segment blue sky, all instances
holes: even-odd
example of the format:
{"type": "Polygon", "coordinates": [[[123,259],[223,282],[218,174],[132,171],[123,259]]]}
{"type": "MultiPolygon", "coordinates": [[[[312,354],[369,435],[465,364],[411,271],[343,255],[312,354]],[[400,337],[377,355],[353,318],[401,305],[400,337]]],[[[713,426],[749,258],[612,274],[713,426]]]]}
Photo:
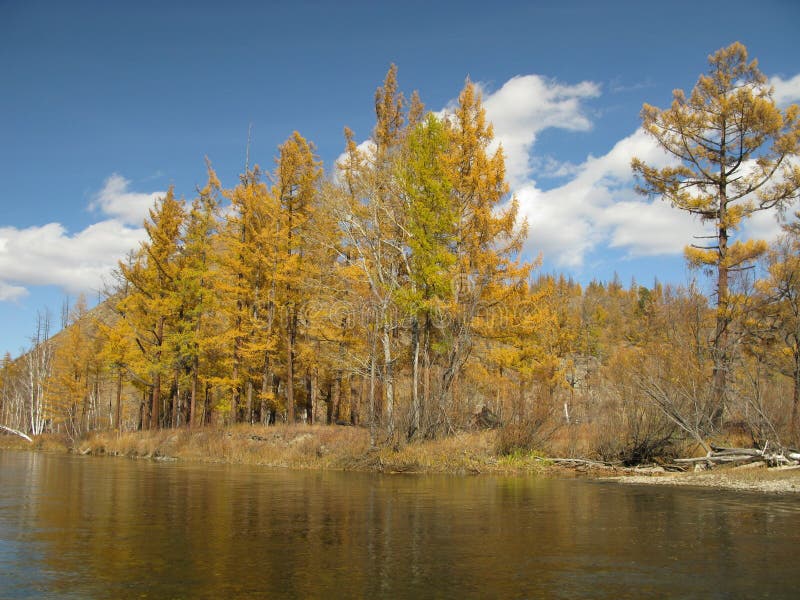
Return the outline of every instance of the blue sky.
{"type": "MultiPolygon", "coordinates": [[[[800,3],[791,0],[684,2],[466,2],[112,2],[0,0],[0,278],[0,350],[18,354],[33,330],[37,310],[49,307],[57,316],[63,297],[86,291],[93,302],[104,272],[142,237],[141,220],[148,204],[171,184],[189,200],[205,175],[204,156],[209,157],[225,185],[233,185],[243,166],[248,124],[253,123],[251,160],[271,169],[276,147],[296,129],[315,143],[328,169],[342,150],[345,124],[366,140],[373,125],[373,95],[391,62],[398,64],[401,88],[419,91],[428,109],[440,111],[457,96],[467,76],[479,84],[509,160],[509,178],[531,226],[527,252],[545,254],[544,270],[569,273],[581,281],[610,278],[615,271],[625,280],[686,282],[681,249],[698,227],[663,203],[634,196],[628,164],[633,153],[658,161],[650,142],[637,130],[642,102],[667,106],[674,88],[691,89],[712,51],[738,40],[744,43],[771,80],[782,103],[800,101],[800,70],[796,26],[800,19],[800,3]]],[[[765,236],[775,230],[771,220],[760,220],[750,232],[765,236]]]]}

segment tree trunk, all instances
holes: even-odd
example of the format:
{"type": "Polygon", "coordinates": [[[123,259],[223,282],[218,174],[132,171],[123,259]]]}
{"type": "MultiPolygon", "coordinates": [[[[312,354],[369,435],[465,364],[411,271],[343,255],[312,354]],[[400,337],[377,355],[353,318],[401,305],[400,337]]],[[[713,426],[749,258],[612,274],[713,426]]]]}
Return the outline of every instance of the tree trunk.
{"type": "Polygon", "coordinates": [[[179,411],[180,398],[179,373],[176,369],[174,376],[174,390],[171,421],[173,428],[177,428],[179,424],[180,409],[179,411]]]}
{"type": "Polygon", "coordinates": [[[312,373],[309,369],[306,372],[306,421],[310,426],[314,421],[314,409],[316,398],[317,389],[316,388],[316,372],[312,373]]]}
{"type": "Polygon", "coordinates": [[[793,381],[793,390],[790,429],[794,444],[800,444],[800,414],[798,414],[800,409],[800,348],[795,348],[794,356],[793,381]]]}
{"type": "Polygon", "coordinates": [[[411,339],[412,351],[412,411],[411,422],[408,434],[409,439],[417,435],[420,429],[420,415],[421,411],[419,389],[419,367],[420,341],[419,322],[418,317],[415,316],[412,321],[411,339]]]}
{"type": "Polygon", "coordinates": [[[196,427],[197,415],[196,413],[197,409],[197,387],[198,383],[199,361],[196,354],[193,359],[192,370],[192,374],[190,394],[190,398],[189,415],[187,419],[187,425],[190,429],[196,427]]]}
{"type": "Polygon", "coordinates": [[[201,416],[201,427],[203,427],[210,421],[211,415],[211,387],[207,382],[204,389],[203,412],[201,416]]]}
{"type": "Polygon", "coordinates": [[[384,383],[387,431],[390,438],[394,433],[394,392],[393,369],[393,363],[391,347],[391,329],[388,322],[383,324],[383,333],[382,338],[384,357],[384,383]]]}
{"type": "Polygon", "coordinates": [[[121,402],[123,386],[123,378],[122,371],[123,370],[119,369],[117,375],[116,401],[115,414],[115,423],[117,431],[121,433],[121,402]]]}
{"type": "Polygon", "coordinates": [[[292,326],[292,318],[290,315],[287,334],[287,363],[286,386],[287,420],[289,424],[293,424],[295,420],[294,389],[294,332],[292,326]]]}
{"type": "MultiPolygon", "coordinates": [[[[160,405],[161,397],[161,376],[158,369],[154,377],[150,415],[149,429],[155,429],[159,428],[160,405]]],[[[161,346],[163,342],[164,321],[164,317],[160,317],[158,321],[156,336],[158,351],[155,353],[156,363],[160,362],[161,356],[161,346]]]]}
{"type": "Polygon", "coordinates": [[[33,442],[32,438],[31,438],[25,433],[15,429],[2,425],[0,425],[0,429],[1,429],[18,436],[21,437],[31,443],[33,442]]]}
{"type": "Polygon", "coordinates": [[[327,388],[326,415],[326,425],[333,425],[333,383],[329,379],[327,388]]]}
{"type": "Polygon", "coordinates": [[[352,374],[348,376],[348,392],[349,418],[350,424],[354,426],[358,425],[359,418],[357,408],[358,397],[354,391],[353,376],[352,374]]]}
{"type": "Polygon", "coordinates": [[[333,408],[333,419],[334,423],[338,422],[341,417],[341,403],[343,392],[342,393],[343,383],[343,375],[340,369],[337,373],[337,377],[334,383],[333,408]]]}
{"type": "Polygon", "coordinates": [[[728,326],[730,321],[729,306],[729,271],[727,261],[728,248],[727,201],[725,171],[727,167],[725,160],[725,136],[723,128],[723,135],[721,141],[722,154],[720,160],[719,205],[717,217],[718,232],[717,236],[718,250],[717,305],[716,320],[713,349],[713,399],[715,404],[711,422],[716,426],[721,424],[726,405],[728,369],[730,361],[728,343],[728,326]]]}
{"type": "Polygon", "coordinates": [[[151,430],[159,428],[160,401],[161,389],[161,377],[160,373],[155,373],[154,382],[152,390],[149,429],[151,430]]]}
{"type": "Polygon", "coordinates": [[[369,394],[369,419],[370,447],[374,447],[376,440],[376,385],[377,367],[376,363],[377,351],[377,330],[373,327],[371,348],[370,355],[369,394]]]}

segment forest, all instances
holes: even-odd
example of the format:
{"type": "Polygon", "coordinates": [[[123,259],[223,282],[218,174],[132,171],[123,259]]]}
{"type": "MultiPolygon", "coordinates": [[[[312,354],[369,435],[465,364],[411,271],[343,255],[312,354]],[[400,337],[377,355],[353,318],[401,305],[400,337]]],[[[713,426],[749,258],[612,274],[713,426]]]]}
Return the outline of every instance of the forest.
{"type": "Polygon", "coordinates": [[[354,133],[345,127],[342,156],[325,170],[312,142],[296,132],[281,145],[270,169],[247,164],[234,188],[224,189],[210,161],[205,182],[186,199],[172,188],[150,210],[144,242],[119,263],[102,302],[91,310],[82,298],[62,310],[61,331],[41,312],[28,349],[21,357],[4,356],[0,369],[0,426],[26,435],[57,434],[76,442],[92,432],[310,423],[364,428],[372,445],[396,445],[449,436],[475,428],[497,428],[500,453],[524,450],[633,464],[678,453],[690,442],[710,451],[712,441],[732,437],[748,447],[800,448],[800,213],[795,202],[800,192],[800,108],[778,108],[766,79],[738,42],[709,56],[709,69],[688,94],[677,89],[670,107],[643,106],[642,126],[673,159],[662,169],[634,159],[640,192],[661,199],[709,224],[714,234],[685,250],[695,283],[684,285],[619,280],[581,285],[565,275],[541,272],[539,259],[522,254],[527,231],[506,181],[503,150],[495,146],[478,87],[467,79],[456,106],[446,114],[427,112],[418,94],[403,95],[393,65],[375,95],[375,127],[368,141],[358,145],[354,133]],[[741,239],[741,228],[760,210],[781,216],[783,233],[773,241],[741,239]]]}

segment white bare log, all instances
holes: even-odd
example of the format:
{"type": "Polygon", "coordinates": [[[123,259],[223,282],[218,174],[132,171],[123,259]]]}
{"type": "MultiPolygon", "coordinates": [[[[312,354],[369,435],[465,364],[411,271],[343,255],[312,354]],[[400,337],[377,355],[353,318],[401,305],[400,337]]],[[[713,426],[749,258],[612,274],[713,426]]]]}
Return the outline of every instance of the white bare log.
{"type": "Polygon", "coordinates": [[[676,459],[675,463],[704,464],[708,465],[717,464],[737,464],[741,465],[762,462],[769,466],[788,465],[796,465],[800,459],[800,453],[794,451],[776,452],[767,453],[766,446],[763,450],[747,448],[729,448],[713,447],[713,451],[706,456],[689,458],[676,459]]]}
{"type": "Polygon", "coordinates": [[[2,425],[0,425],[0,429],[4,430],[10,433],[14,434],[23,438],[29,442],[33,444],[33,440],[26,434],[18,430],[2,425]]]}
{"type": "Polygon", "coordinates": [[[583,465],[607,469],[614,469],[618,468],[610,464],[586,459],[568,458],[548,458],[543,460],[554,463],[560,464],[583,465]]]}
{"type": "Polygon", "coordinates": [[[676,463],[704,463],[702,462],[723,463],[750,462],[764,460],[768,460],[768,457],[753,455],[727,455],[717,456],[713,455],[711,456],[676,459],[675,460],[676,463]]]}
{"type": "Polygon", "coordinates": [[[739,455],[763,456],[763,451],[758,449],[744,448],[724,448],[712,446],[712,456],[739,455]]]}

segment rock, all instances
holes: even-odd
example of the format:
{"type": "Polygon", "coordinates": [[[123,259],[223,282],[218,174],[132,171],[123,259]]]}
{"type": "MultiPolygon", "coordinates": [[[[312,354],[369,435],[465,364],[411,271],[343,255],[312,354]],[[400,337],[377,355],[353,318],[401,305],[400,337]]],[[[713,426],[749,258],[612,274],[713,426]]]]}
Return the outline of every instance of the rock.
{"type": "Polygon", "coordinates": [[[493,429],[502,425],[500,420],[489,408],[484,405],[481,405],[473,416],[474,421],[477,426],[484,429],[493,429]]]}

